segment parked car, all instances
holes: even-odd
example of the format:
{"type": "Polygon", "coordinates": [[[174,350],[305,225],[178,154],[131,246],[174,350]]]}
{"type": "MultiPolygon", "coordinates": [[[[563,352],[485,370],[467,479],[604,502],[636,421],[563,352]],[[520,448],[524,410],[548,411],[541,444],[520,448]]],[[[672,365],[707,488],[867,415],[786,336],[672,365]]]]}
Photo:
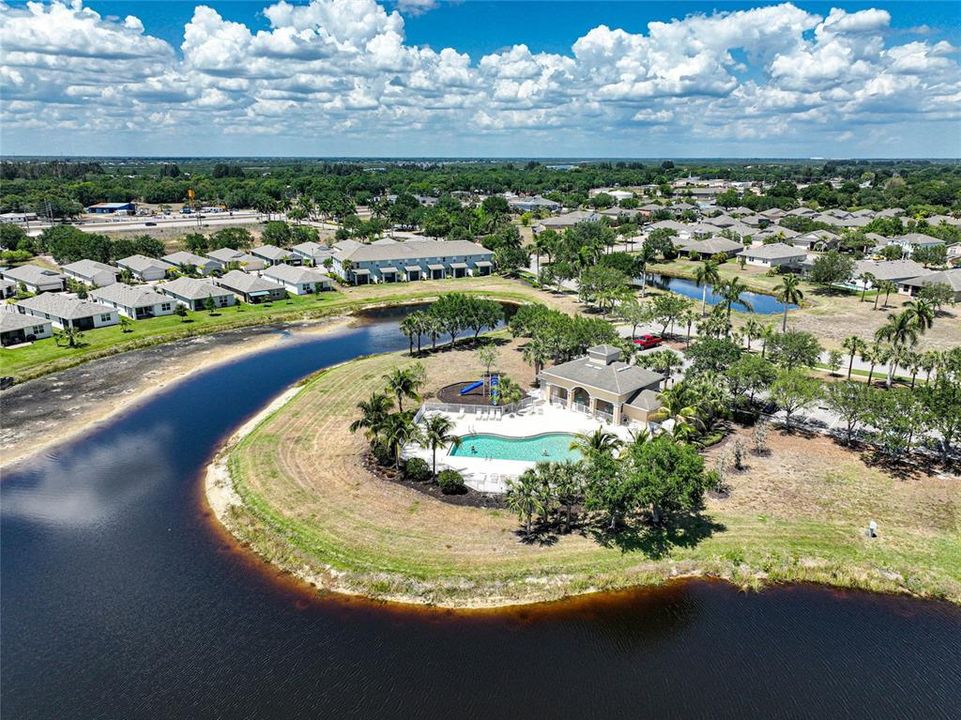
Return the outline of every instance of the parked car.
{"type": "Polygon", "coordinates": [[[662,337],[649,334],[645,334],[634,339],[634,343],[644,349],[648,349],[656,347],[660,345],[664,342],[662,337]]]}
{"type": "Polygon", "coordinates": [[[144,225],[147,226],[155,226],[158,224],[154,221],[145,221],[144,225]]]}

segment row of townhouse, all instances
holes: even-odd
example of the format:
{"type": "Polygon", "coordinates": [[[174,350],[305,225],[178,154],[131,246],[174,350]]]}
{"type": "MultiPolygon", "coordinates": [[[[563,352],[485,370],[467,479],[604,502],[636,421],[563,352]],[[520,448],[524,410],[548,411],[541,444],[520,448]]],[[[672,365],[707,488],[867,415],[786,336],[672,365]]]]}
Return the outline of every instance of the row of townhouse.
{"type": "Polygon", "coordinates": [[[336,244],[331,270],[351,284],[445,279],[487,275],[491,274],[493,263],[493,252],[476,243],[467,241],[412,240],[401,242],[386,239],[369,244],[362,244],[350,239],[336,244]]]}

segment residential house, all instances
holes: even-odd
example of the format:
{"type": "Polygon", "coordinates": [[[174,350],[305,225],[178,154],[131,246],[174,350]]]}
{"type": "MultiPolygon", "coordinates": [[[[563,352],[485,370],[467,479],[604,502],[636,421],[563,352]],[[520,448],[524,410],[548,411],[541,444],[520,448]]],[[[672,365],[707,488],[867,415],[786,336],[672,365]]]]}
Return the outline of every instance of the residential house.
{"type": "Polygon", "coordinates": [[[117,282],[118,269],[113,266],[87,259],[61,266],[61,270],[68,277],[91,287],[103,287],[117,282]]]}
{"type": "Polygon", "coordinates": [[[208,298],[213,302],[214,307],[221,308],[234,305],[236,301],[234,293],[226,289],[216,286],[208,279],[201,279],[185,277],[180,277],[156,286],[160,292],[173,298],[180,304],[191,310],[205,310],[208,298]]]}
{"type": "Polygon", "coordinates": [[[560,203],[536,195],[532,197],[513,197],[508,199],[508,205],[512,211],[521,213],[525,212],[546,211],[551,213],[558,212],[561,208],[560,203]]]}
{"type": "Polygon", "coordinates": [[[310,267],[298,267],[283,264],[269,267],[260,274],[262,276],[280,284],[289,292],[296,295],[304,295],[333,289],[331,279],[324,273],[310,267]]]}
{"type": "Polygon", "coordinates": [[[175,268],[175,266],[165,261],[145,256],[140,254],[136,254],[116,261],[116,265],[122,269],[127,269],[135,279],[146,282],[156,281],[164,279],[168,271],[175,268]]]}
{"type": "Polygon", "coordinates": [[[20,344],[52,336],[52,323],[48,320],[31,315],[23,314],[12,308],[8,310],[0,311],[0,344],[4,347],[20,344]]]}
{"type": "Polygon", "coordinates": [[[286,297],[286,290],[282,284],[238,270],[233,270],[214,280],[215,284],[234,293],[240,299],[251,304],[280,300],[286,297]]]}
{"type": "Polygon", "coordinates": [[[208,257],[220,263],[223,267],[232,269],[234,265],[248,272],[256,272],[264,269],[267,265],[265,260],[242,251],[229,248],[221,248],[207,253],[208,257]]]}
{"type": "Polygon", "coordinates": [[[905,256],[910,257],[916,248],[926,248],[933,247],[945,244],[943,240],[919,233],[909,233],[904,235],[888,238],[886,243],[881,246],[884,247],[892,245],[896,245],[900,246],[905,256]]]}
{"type": "Polygon", "coordinates": [[[332,257],[334,251],[328,245],[310,241],[291,246],[292,253],[298,256],[302,260],[302,264],[310,265],[316,267],[322,267],[325,260],[332,257]]]}
{"type": "Polygon", "coordinates": [[[22,314],[49,320],[54,327],[61,329],[69,327],[83,331],[114,325],[119,321],[117,311],[110,307],[97,303],[79,299],[75,295],[60,293],[44,293],[17,302],[16,306],[22,314]]]}
{"type": "Polygon", "coordinates": [[[601,215],[594,211],[579,210],[543,219],[534,228],[534,233],[540,233],[547,229],[562,230],[582,222],[597,222],[601,219],[601,215]]]}
{"type": "Polygon", "coordinates": [[[476,243],[468,241],[411,240],[403,242],[391,241],[363,244],[348,240],[336,244],[332,272],[355,284],[420,280],[427,279],[461,278],[471,275],[489,275],[492,268],[493,252],[476,243]]]}
{"type": "Polygon", "coordinates": [[[855,263],[852,286],[857,289],[871,289],[877,281],[889,281],[899,285],[904,281],[925,275],[930,272],[921,265],[911,260],[878,261],[870,260],[860,260],[855,263]],[[872,276],[875,282],[871,281],[866,275],[872,276]]]}
{"type": "Polygon", "coordinates": [[[953,302],[961,301],[961,267],[942,271],[930,272],[921,276],[903,281],[898,286],[899,292],[913,296],[926,286],[941,284],[945,285],[953,291],[953,302]]]}
{"type": "Polygon", "coordinates": [[[115,308],[119,314],[132,319],[139,320],[153,317],[173,314],[176,303],[170,296],[159,293],[151,286],[132,286],[121,283],[117,283],[105,287],[92,290],[89,295],[102,304],[115,308]]]}
{"type": "Polygon", "coordinates": [[[805,249],[811,251],[818,251],[830,249],[836,247],[839,241],[840,236],[833,232],[821,229],[802,234],[797,234],[789,238],[791,244],[805,249]]]}
{"type": "Polygon", "coordinates": [[[163,256],[162,260],[170,264],[179,268],[193,268],[198,272],[204,275],[208,275],[223,268],[224,264],[217,260],[209,257],[205,257],[186,251],[179,251],[163,256]]]}
{"type": "Polygon", "coordinates": [[[755,245],[744,249],[737,254],[744,258],[746,264],[767,267],[797,267],[807,258],[807,250],[780,242],[763,245],[755,245]]]}
{"type": "Polygon", "coordinates": [[[14,296],[17,292],[17,283],[11,280],[0,279],[0,299],[6,299],[14,296]]]}
{"type": "Polygon", "coordinates": [[[56,271],[32,264],[0,270],[0,276],[4,279],[25,287],[27,291],[34,293],[59,292],[66,289],[66,276],[56,271]]]}
{"type": "Polygon", "coordinates": [[[618,425],[628,419],[644,423],[648,422],[651,414],[661,406],[656,395],[665,376],[621,360],[621,351],[613,346],[602,345],[589,348],[586,356],[545,369],[540,374],[543,395],[553,404],[587,413],[593,417],[618,425]]]}
{"type": "Polygon", "coordinates": [[[302,257],[291,250],[281,248],[270,244],[266,244],[252,249],[251,254],[265,261],[268,266],[285,263],[291,265],[298,265],[302,264],[302,257]]]}
{"type": "Polygon", "coordinates": [[[723,255],[728,257],[732,257],[744,249],[744,244],[719,236],[716,236],[701,240],[692,240],[685,243],[679,250],[692,258],[709,259],[717,255],[723,255]]]}

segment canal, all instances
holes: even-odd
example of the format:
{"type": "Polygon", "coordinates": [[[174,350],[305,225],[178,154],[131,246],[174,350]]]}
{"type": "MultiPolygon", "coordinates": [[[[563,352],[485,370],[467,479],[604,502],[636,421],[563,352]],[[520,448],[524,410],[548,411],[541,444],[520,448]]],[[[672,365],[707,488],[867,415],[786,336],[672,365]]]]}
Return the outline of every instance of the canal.
{"type": "Polygon", "coordinates": [[[698,582],[499,612],[465,614],[378,606],[360,601],[319,597],[270,571],[221,535],[202,503],[200,472],[229,433],[286,386],[313,371],[361,355],[407,348],[394,312],[376,319],[327,335],[286,341],[273,349],[191,377],[81,438],[6,475],[0,485],[0,708],[5,718],[283,718],[287,717],[472,718],[535,716],[558,718],[701,718],[956,717],[961,703],[961,609],[942,603],[803,587],[785,587],[747,595],[721,583],[698,582]]]}

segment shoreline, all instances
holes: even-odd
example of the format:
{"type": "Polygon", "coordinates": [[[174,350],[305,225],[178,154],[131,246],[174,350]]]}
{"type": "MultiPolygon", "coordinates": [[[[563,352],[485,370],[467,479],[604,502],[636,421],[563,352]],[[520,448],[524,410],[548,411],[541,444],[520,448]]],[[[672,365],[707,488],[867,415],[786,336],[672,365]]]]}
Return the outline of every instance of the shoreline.
{"type": "MultiPolygon", "coordinates": [[[[331,554],[304,555],[288,544],[298,530],[274,525],[272,514],[286,515],[251,489],[238,490],[230,466],[231,456],[246,439],[314,385],[316,377],[286,389],[240,426],[213,454],[203,473],[202,488],[208,521],[216,520],[215,532],[226,535],[265,572],[296,584],[303,591],[321,598],[328,593],[345,598],[359,598],[366,602],[452,611],[485,611],[565,602],[589,596],[665,587],[679,581],[723,582],[742,591],[807,584],[821,588],[944,601],[954,605],[961,604],[959,597],[935,595],[909,586],[900,575],[863,561],[846,564],[830,557],[809,556],[788,567],[768,567],[749,561],[728,561],[722,557],[707,558],[681,557],[652,562],[638,556],[638,564],[609,573],[600,568],[556,568],[551,557],[545,556],[540,566],[550,572],[486,577],[465,573],[412,574],[399,569],[386,569],[391,564],[355,560],[343,554],[351,552],[348,539],[331,554]],[[338,556],[348,558],[337,567],[338,556]],[[251,493],[254,504],[241,493],[251,493]]],[[[372,475],[355,480],[371,487],[374,493],[393,496],[396,488],[372,475]]],[[[401,505],[426,503],[422,496],[410,498],[417,491],[403,487],[399,493],[401,505]]],[[[324,375],[357,363],[359,358],[324,369],[324,375]]],[[[367,558],[364,548],[357,548],[360,557],[367,558]]]]}
{"type": "MultiPolygon", "coordinates": [[[[324,317],[314,320],[302,320],[292,327],[290,323],[281,323],[280,330],[249,339],[239,346],[225,349],[217,348],[199,351],[188,360],[179,362],[150,377],[144,375],[135,389],[126,391],[104,404],[98,404],[97,409],[64,423],[58,423],[43,434],[32,436],[30,446],[18,447],[15,443],[12,451],[5,449],[0,458],[0,470],[6,471],[52,448],[74,442],[118,416],[135,409],[156,395],[175,386],[198,372],[206,372],[241,358],[270,350],[283,340],[283,330],[291,331],[298,336],[318,335],[342,329],[360,318],[352,314],[324,317]]],[[[218,333],[209,333],[204,338],[215,338],[218,333]]],[[[235,329],[221,331],[225,333],[239,332],[235,329]]],[[[43,382],[43,377],[28,382],[43,382]]],[[[171,344],[163,343],[155,347],[160,348],[171,344]]],[[[260,326],[261,330],[269,326],[260,326]]]]}

